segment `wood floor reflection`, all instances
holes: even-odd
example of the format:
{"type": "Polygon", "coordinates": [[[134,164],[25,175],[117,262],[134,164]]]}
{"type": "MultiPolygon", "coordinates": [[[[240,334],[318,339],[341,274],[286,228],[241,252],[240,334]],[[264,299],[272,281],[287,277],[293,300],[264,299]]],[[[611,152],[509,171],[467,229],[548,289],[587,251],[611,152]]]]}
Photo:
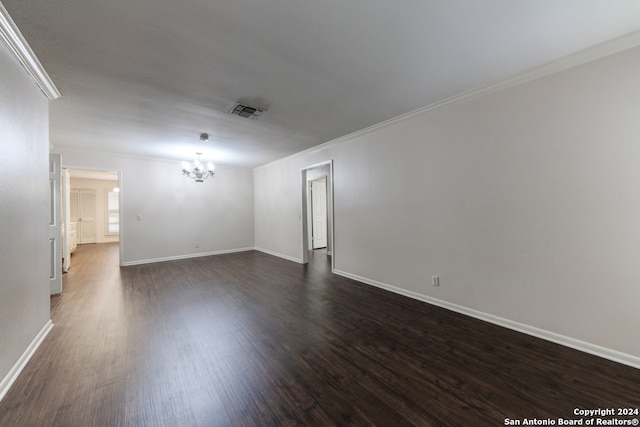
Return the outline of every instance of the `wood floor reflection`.
{"type": "Polygon", "coordinates": [[[308,267],[257,252],[248,252],[118,268],[118,245],[79,245],[71,271],[64,276],[64,294],[51,298],[54,328],[0,405],[0,426],[243,426],[410,426],[503,426],[505,419],[581,418],[573,415],[574,408],[640,407],[640,371],[330,274],[327,255],[317,253],[308,267]]]}

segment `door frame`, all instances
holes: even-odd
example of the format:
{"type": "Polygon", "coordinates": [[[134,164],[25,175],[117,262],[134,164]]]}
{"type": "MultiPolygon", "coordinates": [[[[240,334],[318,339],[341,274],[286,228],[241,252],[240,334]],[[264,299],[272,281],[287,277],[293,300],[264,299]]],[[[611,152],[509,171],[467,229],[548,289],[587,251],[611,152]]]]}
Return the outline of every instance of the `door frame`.
{"type": "MultiPolygon", "coordinates": [[[[123,256],[124,250],[124,243],[125,239],[124,235],[123,218],[123,175],[122,170],[111,168],[101,168],[79,165],[71,165],[64,162],[64,156],[61,157],[63,162],[61,167],[65,169],[73,169],[116,173],[118,178],[118,188],[120,188],[120,192],[118,193],[119,201],[119,236],[118,240],[119,250],[119,266],[122,267],[124,258],[123,256]]],[[[65,226],[65,239],[68,239],[67,233],[67,229],[65,226]]],[[[67,197],[64,194],[63,197],[67,197]]]]}
{"type": "Polygon", "coordinates": [[[331,246],[331,271],[335,271],[336,244],[334,230],[334,174],[333,159],[307,166],[301,169],[301,182],[300,180],[302,199],[301,221],[302,223],[302,263],[306,265],[309,261],[309,231],[310,227],[309,222],[309,197],[307,177],[307,172],[312,169],[328,166],[329,170],[327,177],[327,233],[331,246]]]}

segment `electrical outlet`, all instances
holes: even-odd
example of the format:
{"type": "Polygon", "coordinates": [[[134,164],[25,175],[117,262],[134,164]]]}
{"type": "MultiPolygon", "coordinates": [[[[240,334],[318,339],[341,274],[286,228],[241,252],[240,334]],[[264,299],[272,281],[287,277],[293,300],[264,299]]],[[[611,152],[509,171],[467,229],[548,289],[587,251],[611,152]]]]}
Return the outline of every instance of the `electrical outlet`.
{"type": "Polygon", "coordinates": [[[195,243],[195,248],[199,248],[199,243],[197,240],[195,243]]]}
{"type": "Polygon", "coordinates": [[[436,286],[436,287],[440,286],[439,276],[432,276],[432,286],[436,286]]]}

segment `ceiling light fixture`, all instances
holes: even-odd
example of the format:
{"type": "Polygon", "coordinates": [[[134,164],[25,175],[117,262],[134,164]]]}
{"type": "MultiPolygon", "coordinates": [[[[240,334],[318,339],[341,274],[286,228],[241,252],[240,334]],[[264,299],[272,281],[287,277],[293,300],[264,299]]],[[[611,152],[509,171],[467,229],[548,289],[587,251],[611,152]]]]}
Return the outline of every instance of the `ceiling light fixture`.
{"type": "Polygon", "coordinates": [[[198,152],[197,154],[197,159],[191,164],[187,161],[182,162],[182,174],[198,182],[204,182],[204,180],[210,177],[213,178],[215,174],[214,169],[213,163],[207,162],[206,171],[200,160],[202,153],[198,152]]]}

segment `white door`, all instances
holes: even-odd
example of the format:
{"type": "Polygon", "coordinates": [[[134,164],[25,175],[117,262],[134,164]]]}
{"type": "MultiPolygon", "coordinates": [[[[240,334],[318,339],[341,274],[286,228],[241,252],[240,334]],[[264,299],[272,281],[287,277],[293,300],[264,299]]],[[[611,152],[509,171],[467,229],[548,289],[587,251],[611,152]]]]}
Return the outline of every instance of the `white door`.
{"type": "Polygon", "coordinates": [[[95,190],[70,190],[70,221],[77,221],[78,244],[96,243],[95,207],[95,190]]]}
{"type": "Polygon", "coordinates": [[[312,229],[312,248],[315,249],[323,248],[327,247],[327,201],[326,178],[321,178],[323,179],[311,181],[312,229]]]}
{"type": "Polygon", "coordinates": [[[62,217],[64,233],[63,234],[63,245],[62,249],[63,263],[63,271],[68,272],[70,267],[71,257],[71,231],[70,208],[70,175],[68,169],[62,169],[62,217]]]}
{"type": "Polygon", "coordinates": [[[50,294],[58,294],[62,292],[62,277],[61,230],[61,204],[60,199],[61,195],[60,168],[60,155],[50,154],[49,165],[49,242],[50,264],[50,294]]]}

